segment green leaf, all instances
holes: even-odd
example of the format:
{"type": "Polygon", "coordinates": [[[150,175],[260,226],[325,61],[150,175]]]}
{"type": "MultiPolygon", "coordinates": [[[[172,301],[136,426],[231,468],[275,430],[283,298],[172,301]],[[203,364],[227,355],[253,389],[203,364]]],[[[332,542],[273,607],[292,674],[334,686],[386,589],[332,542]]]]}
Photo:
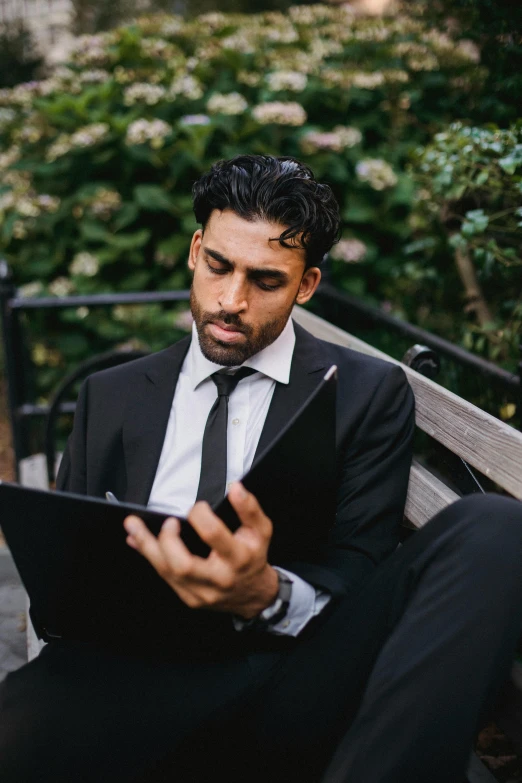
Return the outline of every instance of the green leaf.
{"type": "Polygon", "coordinates": [[[468,234],[469,231],[472,234],[483,233],[489,225],[489,218],[482,209],[466,211],[467,221],[464,222],[461,233],[468,234]],[[468,226],[468,220],[472,227],[464,230],[464,226],[468,226]]]}
{"type": "Polygon", "coordinates": [[[113,230],[117,232],[126,227],[135,221],[139,214],[139,208],[137,204],[133,202],[127,202],[123,204],[112,222],[113,230]]]}
{"type": "Polygon", "coordinates": [[[512,155],[508,155],[498,161],[501,168],[507,173],[511,175],[515,174],[517,168],[521,161],[512,155]]]}
{"type": "Polygon", "coordinates": [[[130,234],[107,235],[107,241],[110,245],[119,249],[120,250],[130,250],[142,247],[148,242],[151,236],[151,231],[148,229],[143,229],[141,230],[130,234]]]}
{"type": "Polygon", "coordinates": [[[105,226],[104,226],[99,223],[89,220],[84,220],[79,223],[80,233],[83,239],[94,242],[105,242],[109,240],[110,235],[105,226]]]}
{"type": "Polygon", "coordinates": [[[134,188],[134,196],[136,201],[139,206],[146,210],[155,212],[162,211],[173,212],[174,206],[174,202],[162,187],[155,185],[139,185],[134,188]]]}

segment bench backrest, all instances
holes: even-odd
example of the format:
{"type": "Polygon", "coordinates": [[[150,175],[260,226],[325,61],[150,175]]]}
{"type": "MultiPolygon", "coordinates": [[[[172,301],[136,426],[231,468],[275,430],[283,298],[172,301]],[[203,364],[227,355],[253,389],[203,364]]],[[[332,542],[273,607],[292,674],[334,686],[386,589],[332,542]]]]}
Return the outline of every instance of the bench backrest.
{"type": "MultiPolygon", "coordinates": [[[[302,308],[296,307],[293,314],[295,320],[317,337],[401,365],[405,372],[415,395],[416,405],[416,422],[419,428],[448,448],[516,498],[522,499],[522,433],[507,425],[434,382],[359,339],[302,308]]],[[[405,517],[418,528],[427,521],[438,511],[458,498],[454,492],[419,464],[414,462],[411,473],[405,517]]]]}

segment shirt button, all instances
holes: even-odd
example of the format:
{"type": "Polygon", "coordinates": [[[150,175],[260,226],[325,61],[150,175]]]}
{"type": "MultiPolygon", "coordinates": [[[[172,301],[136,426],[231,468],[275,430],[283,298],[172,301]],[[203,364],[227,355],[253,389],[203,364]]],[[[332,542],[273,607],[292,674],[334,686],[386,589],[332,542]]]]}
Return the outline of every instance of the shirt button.
{"type": "Polygon", "coordinates": [[[289,627],[291,621],[287,620],[283,622],[282,627],[286,629],[287,628],[289,627]]]}
{"type": "Polygon", "coordinates": [[[234,425],[238,425],[240,422],[241,421],[237,418],[235,418],[232,420],[232,424],[234,425]]]}

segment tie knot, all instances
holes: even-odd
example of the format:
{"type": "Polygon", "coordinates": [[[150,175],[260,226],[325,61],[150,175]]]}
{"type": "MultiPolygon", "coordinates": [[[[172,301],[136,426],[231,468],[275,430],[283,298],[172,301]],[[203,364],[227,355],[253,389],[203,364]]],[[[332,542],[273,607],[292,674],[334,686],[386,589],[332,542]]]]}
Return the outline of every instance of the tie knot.
{"type": "Polygon", "coordinates": [[[211,377],[217,388],[219,397],[224,396],[229,397],[236,387],[240,380],[256,372],[254,369],[245,367],[240,369],[235,374],[224,373],[221,371],[214,373],[211,377]]]}

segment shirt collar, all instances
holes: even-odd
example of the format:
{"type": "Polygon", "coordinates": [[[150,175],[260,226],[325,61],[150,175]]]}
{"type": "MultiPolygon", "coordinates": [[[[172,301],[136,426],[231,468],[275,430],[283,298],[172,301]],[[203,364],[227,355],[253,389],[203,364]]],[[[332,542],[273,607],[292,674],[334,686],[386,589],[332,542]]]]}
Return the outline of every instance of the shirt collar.
{"type": "MultiPolygon", "coordinates": [[[[241,366],[249,367],[258,371],[278,382],[285,384],[289,383],[290,370],[295,343],[295,332],[292,320],[290,317],[283,330],[276,340],[265,348],[245,361],[241,366]]],[[[193,323],[191,344],[187,358],[191,386],[194,391],[200,383],[224,367],[209,360],[202,354],[195,325],[193,323]]]]}

